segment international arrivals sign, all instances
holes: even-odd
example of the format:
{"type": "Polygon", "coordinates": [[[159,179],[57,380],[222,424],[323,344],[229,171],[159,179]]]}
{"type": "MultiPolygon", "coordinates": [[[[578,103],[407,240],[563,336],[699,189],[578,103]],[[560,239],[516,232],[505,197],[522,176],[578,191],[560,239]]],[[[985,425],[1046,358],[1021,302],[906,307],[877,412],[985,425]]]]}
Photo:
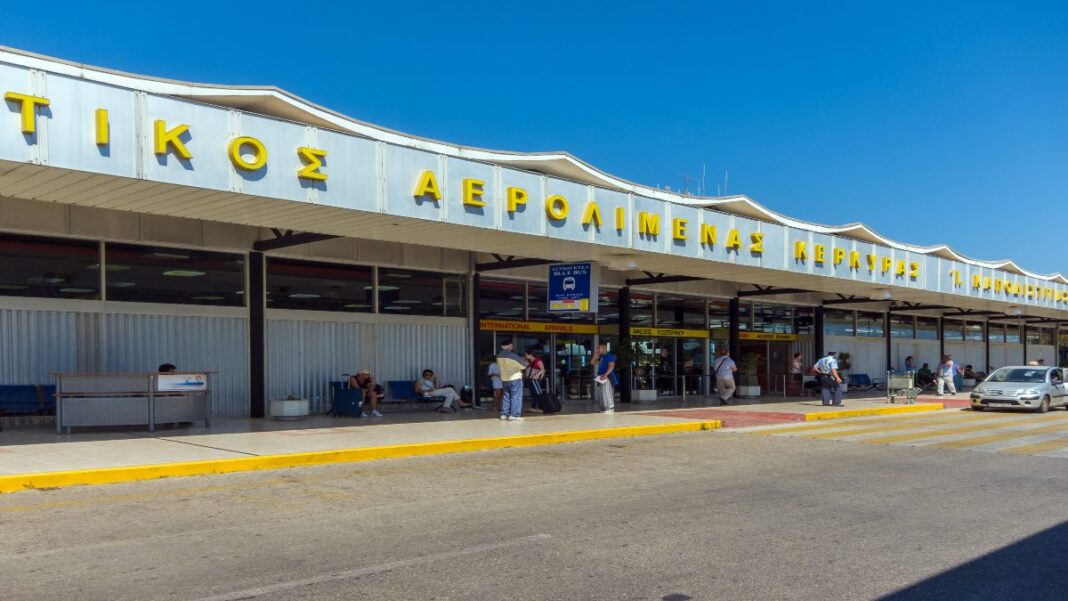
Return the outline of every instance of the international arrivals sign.
{"type": "MultiPolygon", "coordinates": [[[[414,138],[411,145],[391,144],[358,136],[168,96],[0,63],[0,84],[7,110],[0,114],[0,160],[58,168],[350,210],[523,234],[559,241],[576,242],[697,259],[717,263],[850,280],[879,286],[908,288],[1036,306],[1068,308],[1068,286],[850,238],[819,233],[697,207],[615,191],[500,165],[424,151],[414,138]]],[[[570,285],[580,279],[572,275],[553,310],[583,310],[570,285]]],[[[585,301],[591,306],[597,301],[592,289],[585,301]]]]}

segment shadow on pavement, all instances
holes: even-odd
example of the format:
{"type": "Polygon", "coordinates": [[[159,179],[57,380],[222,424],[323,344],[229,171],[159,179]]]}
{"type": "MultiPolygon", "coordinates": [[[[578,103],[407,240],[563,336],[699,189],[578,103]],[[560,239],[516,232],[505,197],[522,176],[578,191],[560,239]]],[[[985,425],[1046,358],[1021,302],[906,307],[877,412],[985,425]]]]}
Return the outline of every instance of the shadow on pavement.
{"type": "Polygon", "coordinates": [[[1018,600],[1039,601],[1062,601],[1068,598],[1068,566],[1065,561],[1068,550],[1068,521],[1060,524],[883,597],[879,601],[915,601],[924,600],[955,601],[1018,600]]]}

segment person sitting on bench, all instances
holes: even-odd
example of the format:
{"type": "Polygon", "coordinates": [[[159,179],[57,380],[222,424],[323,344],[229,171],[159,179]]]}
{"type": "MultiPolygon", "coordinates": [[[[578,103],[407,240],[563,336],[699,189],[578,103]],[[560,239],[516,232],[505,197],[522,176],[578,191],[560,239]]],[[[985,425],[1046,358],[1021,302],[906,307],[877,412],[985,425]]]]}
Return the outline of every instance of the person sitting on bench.
{"type": "Polygon", "coordinates": [[[381,417],[383,416],[377,409],[379,401],[383,399],[385,395],[382,386],[377,383],[368,369],[359,369],[356,375],[350,377],[348,387],[363,390],[363,401],[371,406],[371,412],[365,412],[364,415],[368,417],[381,417]]]}
{"type": "Polygon", "coordinates": [[[416,393],[420,394],[426,397],[444,397],[443,405],[437,411],[447,413],[451,411],[455,411],[456,407],[465,408],[471,407],[473,405],[463,403],[459,395],[452,386],[440,387],[433,371],[429,369],[425,369],[422,373],[422,378],[416,381],[414,386],[416,393]]]}
{"type": "Polygon", "coordinates": [[[921,388],[927,389],[929,386],[933,386],[935,382],[934,375],[929,367],[929,363],[923,363],[922,367],[916,372],[915,381],[915,385],[921,388]]]}

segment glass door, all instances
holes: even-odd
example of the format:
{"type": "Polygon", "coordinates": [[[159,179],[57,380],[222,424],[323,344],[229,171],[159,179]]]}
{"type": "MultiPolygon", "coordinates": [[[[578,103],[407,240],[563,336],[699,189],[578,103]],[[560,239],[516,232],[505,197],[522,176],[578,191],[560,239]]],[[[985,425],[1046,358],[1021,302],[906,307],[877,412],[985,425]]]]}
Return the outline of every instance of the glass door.
{"type": "Polygon", "coordinates": [[[676,339],[677,352],[676,371],[677,376],[676,380],[678,392],[690,395],[705,394],[703,385],[707,358],[704,339],[686,338],[684,339],[676,339]]]}
{"type": "Polygon", "coordinates": [[[654,367],[656,379],[657,397],[669,397],[677,395],[676,363],[678,355],[675,338],[657,338],[655,342],[656,353],[654,367]]]}
{"type": "Polygon", "coordinates": [[[590,389],[595,368],[591,363],[593,351],[593,339],[592,335],[554,334],[552,345],[554,350],[552,371],[553,389],[563,391],[563,399],[590,399],[590,389]]]}
{"type": "Polygon", "coordinates": [[[768,358],[767,363],[769,387],[767,391],[785,396],[788,383],[791,359],[789,344],[782,342],[768,342],[768,358]]]}
{"type": "Polygon", "coordinates": [[[738,380],[739,386],[759,386],[761,392],[769,390],[768,363],[768,343],[764,341],[756,341],[752,342],[741,342],[740,347],[740,358],[736,359],[738,370],[738,380]]]}

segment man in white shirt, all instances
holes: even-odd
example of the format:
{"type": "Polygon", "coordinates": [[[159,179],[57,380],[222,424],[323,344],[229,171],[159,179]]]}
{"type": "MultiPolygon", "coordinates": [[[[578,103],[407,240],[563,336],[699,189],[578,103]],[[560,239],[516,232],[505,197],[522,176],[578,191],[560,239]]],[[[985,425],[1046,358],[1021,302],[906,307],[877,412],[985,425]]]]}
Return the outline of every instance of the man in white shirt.
{"type": "Polygon", "coordinates": [[[734,374],[737,370],[737,366],[729,354],[729,348],[722,349],[720,357],[713,363],[712,369],[716,379],[718,394],[721,406],[730,404],[732,398],[736,388],[734,378],[734,374]]]}
{"type": "Polygon", "coordinates": [[[838,361],[836,356],[836,352],[832,351],[818,361],[815,366],[819,376],[821,387],[821,397],[823,406],[842,406],[842,394],[841,384],[842,380],[838,372],[838,361]]]}
{"type": "Polygon", "coordinates": [[[954,379],[957,374],[961,371],[950,355],[945,355],[942,359],[937,368],[936,376],[937,392],[938,396],[943,396],[946,387],[952,396],[956,394],[956,389],[954,379]]]}

